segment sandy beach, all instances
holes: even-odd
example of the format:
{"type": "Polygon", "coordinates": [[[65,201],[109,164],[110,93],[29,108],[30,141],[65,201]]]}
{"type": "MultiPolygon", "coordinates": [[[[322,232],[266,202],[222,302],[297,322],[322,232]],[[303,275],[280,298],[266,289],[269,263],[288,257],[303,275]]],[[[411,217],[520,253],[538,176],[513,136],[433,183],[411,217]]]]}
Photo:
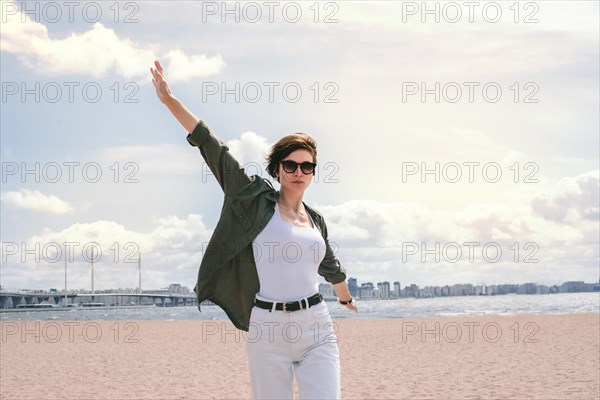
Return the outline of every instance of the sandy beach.
{"type": "MultiPolygon", "coordinates": [[[[600,399],[600,320],[598,314],[569,314],[565,315],[528,315],[419,319],[358,320],[354,319],[335,320],[341,356],[342,399],[600,399]]],[[[1,321],[0,399],[251,399],[252,395],[248,377],[245,344],[251,337],[233,327],[228,321],[1,321]]]]}

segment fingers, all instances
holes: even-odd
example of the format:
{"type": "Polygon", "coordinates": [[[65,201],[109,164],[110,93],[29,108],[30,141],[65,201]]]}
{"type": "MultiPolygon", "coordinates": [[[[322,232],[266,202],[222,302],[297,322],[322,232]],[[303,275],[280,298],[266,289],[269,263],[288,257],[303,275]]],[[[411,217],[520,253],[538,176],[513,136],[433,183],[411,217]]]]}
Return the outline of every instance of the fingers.
{"type": "Polygon", "coordinates": [[[155,68],[150,67],[150,71],[155,78],[156,78],[157,75],[163,75],[164,73],[164,69],[159,60],[155,60],[154,62],[155,68]]]}
{"type": "Polygon", "coordinates": [[[351,309],[349,310],[356,312],[354,313],[358,313],[358,307],[353,303],[351,303],[347,305],[347,308],[351,309]]]}
{"type": "Polygon", "coordinates": [[[150,68],[150,71],[152,75],[152,81],[155,86],[158,84],[156,83],[161,83],[165,80],[164,79],[161,73],[155,69],[154,68],[150,68]]]}
{"type": "Polygon", "coordinates": [[[161,74],[163,73],[164,69],[162,65],[159,60],[155,60],[155,62],[154,62],[157,69],[161,74]]]}
{"type": "Polygon", "coordinates": [[[166,89],[167,94],[171,92],[166,87],[166,82],[163,75],[164,71],[163,67],[158,60],[154,61],[155,68],[150,67],[150,71],[152,75],[152,82],[154,86],[157,90],[157,93],[159,93],[159,98],[161,95],[159,92],[163,93],[166,89]]]}

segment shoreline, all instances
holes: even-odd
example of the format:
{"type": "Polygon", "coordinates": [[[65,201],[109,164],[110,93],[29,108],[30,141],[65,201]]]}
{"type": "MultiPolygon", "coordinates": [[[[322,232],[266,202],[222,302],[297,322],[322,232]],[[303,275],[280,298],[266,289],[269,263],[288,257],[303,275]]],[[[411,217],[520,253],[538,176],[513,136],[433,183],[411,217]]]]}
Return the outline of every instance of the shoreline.
{"type": "MultiPolygon", "coordinates": [[[[600,313],[572,313],[567,314],[532,314],[438,317],[434,318],[334,319],[341,361],[343,399],[423,399],[458,398],[600,399],[600,313]]],[[[0,355],[0,398],[23,399],[68,399],[77,398],[100,399],[252,399],[248,375],[245,344],[252,334],[236,330],[229,320],[210,320],[160,320],[0,321],[2,351],[0,355]]]]}

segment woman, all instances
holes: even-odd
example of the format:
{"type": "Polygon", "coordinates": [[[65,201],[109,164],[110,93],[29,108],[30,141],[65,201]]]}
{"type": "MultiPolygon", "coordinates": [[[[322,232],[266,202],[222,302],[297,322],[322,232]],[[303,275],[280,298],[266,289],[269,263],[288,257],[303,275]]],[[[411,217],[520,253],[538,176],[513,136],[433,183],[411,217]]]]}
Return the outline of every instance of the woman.
{"type": "Polygon", "coordinates": [[[207,298],[220,306],[238,329],[247,331],[247,349],[251,383],[255,399],[293,399],[293,378],[296,377],[301,399],[340,399],[340,383],[339,353],[334,328],[326,305],[318,292],[318,273],[332,284],[340,302],[353,312],[359,312],[346,284],[346,274],[329,245],[326,226],[322,215],[302,202],[305,189],[310,185],[316,164],[316,143],[306,134],[294,134],[283,137],[271,148],[267,170],[282,186],[277,192],[268,181],[256,175],[249,177],[225,145],[212,134],[210,129],[173,96],[164,77],[164,70],[159,61],[155,61],[155,68],[150,68],[157,95],[189,133],[187,139],[190,145],[197,147],[223,190],[225,195],[222,212],[201,262],[195,290],[199,303],[207,298]]]}

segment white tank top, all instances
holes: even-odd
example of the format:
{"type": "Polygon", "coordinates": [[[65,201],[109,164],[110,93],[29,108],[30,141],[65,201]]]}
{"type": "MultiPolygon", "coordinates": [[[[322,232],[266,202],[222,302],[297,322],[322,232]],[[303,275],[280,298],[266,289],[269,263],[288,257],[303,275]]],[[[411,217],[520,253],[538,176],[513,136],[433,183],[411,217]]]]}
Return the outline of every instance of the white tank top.
{"type": "Polygon", "coordinates": [[[319,230],[310,216],[312,228],[295,226],[281,219],[277,202],[276,201],[274,214],[268,223],[252,243],[253,252],[260,284],[260,289],[258,296],[267,300],[276,301],[295,301],[309,296],[318,292],[318,268],[325,255],[325,242],[319,230]]]}

